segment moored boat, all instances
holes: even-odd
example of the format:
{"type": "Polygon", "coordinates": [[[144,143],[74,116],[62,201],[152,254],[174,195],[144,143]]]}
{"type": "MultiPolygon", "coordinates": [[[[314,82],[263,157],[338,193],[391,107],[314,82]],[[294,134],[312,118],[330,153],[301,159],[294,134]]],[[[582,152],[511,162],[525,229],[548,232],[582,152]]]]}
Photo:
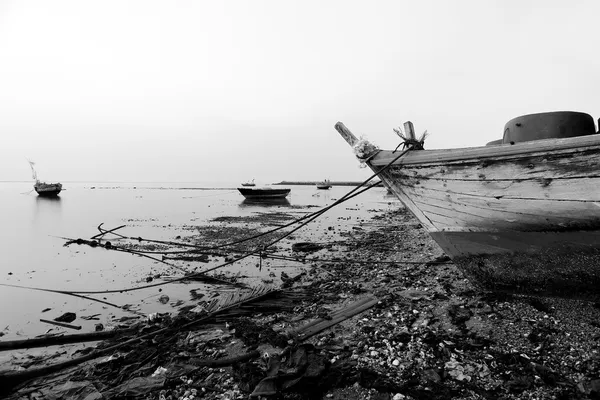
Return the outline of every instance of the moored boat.
{"type": "Polygon", "coordinates": [[[332,186],[329,180],[330,179],[325,179],[325,180],[316,184],[317,189],[321,189],[326,190],[331,188],[332,186]]]}
{"type": "Polygon", "coordinates": [[[522,116],[506,123],[503,139],[492,142],[487,146],[444,150],[423,150],[423,140],[416,139],[411,122],[404,123],[407,152],[379,150],[367,142],[358,140],[341,122],[335,128],[354,148],[359,159],[373,169],[448,255],[472,279],[487,288],[533,294],[600,299],[600,174],[600,135],[595,132],[593,119],[585,113],[556,112],[522,116]]]}
{"type": "Polygon", "coordinates": [[[255,186],[254,179],[253,180],[249,182],[245,182],[241,184],[242,186],[247,187],[253,187],[255,186]]]}
{"type": "Polygon", "coordinates": [[[238,191],[247,199],[279,199],[287,197],[292,189],[276,188],[270,188],[238,188],[238,191]]]}
{"type": "Polygon", "coordinates": [[[47,183],[36,181],[34,188],[38,195],[48,197],[57,196],[61,192],[62,188],[62,183],[47,183]]]}
{"type": "Polygon", "coordinates": [[[40,181],[37,176],[37,173],[34,167],[35,163],[28,160],[32,171],[32,176],[35,181],[34,185],[34,189],[38,194],[39,196],[48,197],[53,197],[58,195],[62,190],[62,183],[48,183],[40,181]]]}

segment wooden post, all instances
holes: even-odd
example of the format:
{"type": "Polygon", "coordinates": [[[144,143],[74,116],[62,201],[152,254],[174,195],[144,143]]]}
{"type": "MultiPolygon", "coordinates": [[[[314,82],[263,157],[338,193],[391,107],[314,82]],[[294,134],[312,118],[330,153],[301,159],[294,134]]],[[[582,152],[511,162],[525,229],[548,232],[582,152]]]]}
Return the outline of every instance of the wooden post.
{"type": "Polygon", "coordinates": [[[354,147],[358,141],[358,140],[350,130],[341,122],[337,122],[335,125],[335,128],[346,141],[350,146],[354,147]]]}
{"type": "Polygon", "coordinates": [[[416,136],[413,123],[410,121],[408,121],[403,124],[404,125],[405,135],[407,139],[412,139],[416,140],[416,136]]]}

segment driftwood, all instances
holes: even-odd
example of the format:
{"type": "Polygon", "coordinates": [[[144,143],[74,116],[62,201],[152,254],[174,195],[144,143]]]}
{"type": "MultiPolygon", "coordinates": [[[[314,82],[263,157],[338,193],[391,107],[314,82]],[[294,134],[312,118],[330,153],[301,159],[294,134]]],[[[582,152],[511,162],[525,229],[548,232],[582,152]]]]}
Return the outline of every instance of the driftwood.
{"type": "MultiPolygon", "coordinates": [[[[0,341],[0,352],[5,351],[32,348],[46,347],[58,345],[80,343],[103,340],[115,337],[121,335],[126,335],[135,332],[136,328],[129,328],[114,330],[55,336],[50,336],[27,339],[7,341],[0,341]]],[[[302,292],[286,291],[278,291],[274,293],[275,297],[263,298],[255,302],[241,304],[236,308],[221,311],[216,319],[219,322],[232,320],[237,317],[252,315],[258,312],[281,311],[291,311],[298,303],[308,295],[302,292]]]]}
{"type": "Polygon", "coordinates": [[[79,330],[82,328],[80,325],[73,325],[68,323],[56,321],[48,320],[44,319],[40,319],[40,321],[46,323],[55,325],[63,327],[72,329],[79,330]]]}
{"type": "Polygon", "coordinates": [[[264,286],[256,288],[247,294],[233,293],[221,299],[216,299],[205,307],[208,313],[179,327],[166,327],[125,341],[103,349],[98,349],[84,356],[41,368],[25,370],[26,371],[8,371],[0,374],[0,388],[7,388],[12,387],[24,381],[43,376],[95,359],[103,355],[108,354],[124,346],[132,344],[145,339],[148,339],[158,334],[162,334],[170,331],[174,333],[183,329],[188,328],[211,318],[220,312],[238,307],[242,304],[257,300],[277,291],[277,289],[264,286]]]}
{"type": "Polygon", "coordinates": [[[364,311],[378,303],[379,299],[372,297],[366,297],[356,302],[351,304],[347,307],[330,314],[330,318],[323,318],[317,319],[297,329],[290,332],[291,335],[295,335],[299,340],[303,341],[316,334],[351,317],[364,311]]]}
{"type": "Polygon", "coordinates": [[[121,330],[101,331],[97,332],[83,333],[69,335],[51,336],[36,338],[19,340],[5,341],[0,341],[0,351],[16,350],[19,349],[43,347],[66,344],[79,343],[102,340],[114,337],[121,334],[132,333],[135,329],[123,329],[121,330]]]}

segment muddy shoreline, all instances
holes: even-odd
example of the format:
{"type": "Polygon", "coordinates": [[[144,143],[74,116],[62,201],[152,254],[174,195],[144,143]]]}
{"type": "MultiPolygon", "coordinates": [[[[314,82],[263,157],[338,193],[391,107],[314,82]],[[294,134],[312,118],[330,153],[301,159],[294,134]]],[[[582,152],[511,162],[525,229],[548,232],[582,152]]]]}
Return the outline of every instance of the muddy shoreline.
{"type": "MultiPolygon", "coordinates": [[[[211,303],[200,297],[196,308],[182,309],[177,316],[157,315],[152,319],[131,325],[131,331],[97,344],[97,349],[121,346],[81,365],[14,386],[15,380],[1,382],[8,399],[65,398],[230,399],[258,398],[301,399],[574,399],[597,398],[600,394],[600,304],[581,301],[490,293],[476,287],[447,259],[414,218],[401,209],[389,212],[371,212],[372,218],[339,235],[335,240],[317,242],[306,232],[299,231],[288,242],[277,245],[276,252],[290,258],[306,257],[304,264],[285,259],[278,262],[294,264],[293,274],[287,269],[272,268],[271,282],[261,282],[263,292],[254,293],[256,300],[210,315],[211,303]],[[322,248],[302,253],[291,249],[294,243],[314,243],[322,248]],[[333,325],[319,331],[313,327],[329,323],[333,325]],[[350,315],[361,307],[369,307],[355,315],[350,315]],[[345,312],[349,318],[339,320],[345,312]]],[[[199,227],[185,240],[219,243],[247,235],[247,231],[233,224],[248,224],[249,220],[221,218],[219,226],[199,227]]],[[[294,217],[276,211],[255,216],[252,222],[273,228],[294,217]]],[[[89,344],[78,352],[77,357],[95,351],[89,344]]],[[[221,306],[236,299],[222,295],[221,306]]],[[[238,290],[237,297],[253,294],[238,290]]],[[[252,247],[239,246],[241,253],[252,247]]],[[[268,244],[269,236],[259,239],[268,244]]]]}

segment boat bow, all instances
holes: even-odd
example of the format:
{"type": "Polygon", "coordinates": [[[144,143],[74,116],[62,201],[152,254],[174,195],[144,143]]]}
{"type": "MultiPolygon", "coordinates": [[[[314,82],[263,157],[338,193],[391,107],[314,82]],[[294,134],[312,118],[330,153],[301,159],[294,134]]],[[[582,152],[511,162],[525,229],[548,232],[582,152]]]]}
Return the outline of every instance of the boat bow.
{"type": "MultiPolygon", "coordinates": [[[[469,276],[494,288],[519,288],[530,293],[562,294],[589,293],[600,300],[600,189],[600,134],[574,137],[528,141],[510,144],[453,149],[408,151],[402,158],[394,151],[376,149],[368,154],[355,152],[360,162],[370,167],[418,220],[440,246],[469,276]]],[[[338,123],[335,128],[354,149],[360,141],[342,124],[338,123]]]]}

